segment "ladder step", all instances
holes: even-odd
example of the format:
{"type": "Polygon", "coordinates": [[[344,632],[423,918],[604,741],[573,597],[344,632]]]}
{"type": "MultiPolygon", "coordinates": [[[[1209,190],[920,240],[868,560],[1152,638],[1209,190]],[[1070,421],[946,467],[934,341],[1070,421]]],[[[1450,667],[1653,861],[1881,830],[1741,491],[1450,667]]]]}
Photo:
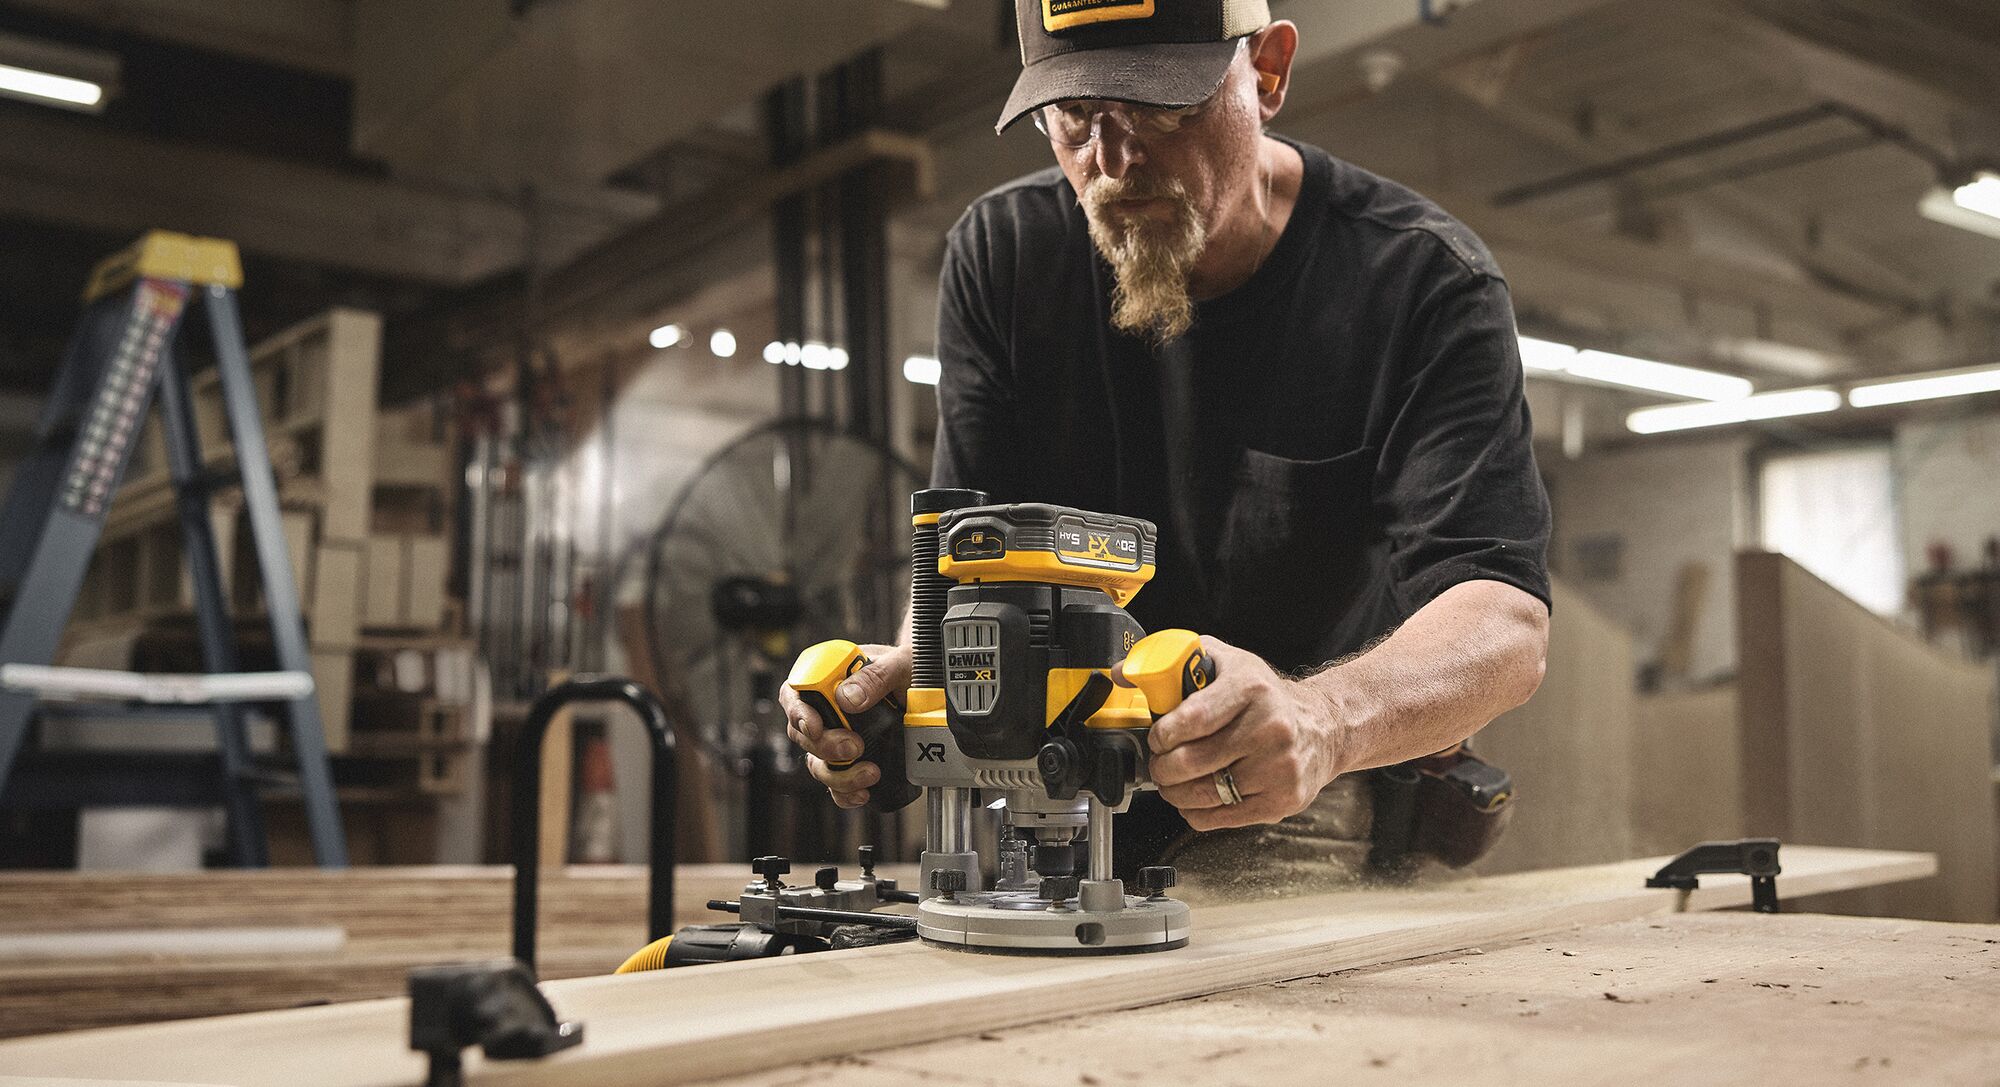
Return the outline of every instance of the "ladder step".
{"type": "Polygon", "coordinates": [[[315,690],[311,673],[294,671],[218,674],[148,674],[124,671],[10,663],[0,666],[0,687],[31,692],[43,697],[122,700],[152,704],[200,705],[221,702],[278,702],[310,697],[315,690]]]}

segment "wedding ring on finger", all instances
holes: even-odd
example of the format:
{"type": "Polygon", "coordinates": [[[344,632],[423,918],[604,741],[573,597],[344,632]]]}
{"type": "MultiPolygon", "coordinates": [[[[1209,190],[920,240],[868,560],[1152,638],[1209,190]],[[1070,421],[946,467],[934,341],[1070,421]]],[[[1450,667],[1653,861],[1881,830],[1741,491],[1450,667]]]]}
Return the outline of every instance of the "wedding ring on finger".
{"type": "Polygon", "coordinates": [[[1244,799],[1237,787],[1229,768],[1224,768],[1212,774],[1212,781],[1215,787],[1220,803],[1225,806],[1240,804],[1244,799]]]}

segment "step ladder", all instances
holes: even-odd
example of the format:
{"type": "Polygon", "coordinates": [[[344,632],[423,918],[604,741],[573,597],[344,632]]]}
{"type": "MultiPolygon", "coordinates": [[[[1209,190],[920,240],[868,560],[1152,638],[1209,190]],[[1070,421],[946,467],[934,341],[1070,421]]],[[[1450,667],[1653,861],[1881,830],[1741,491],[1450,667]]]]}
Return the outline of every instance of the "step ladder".
{"type": "MultiPolygon", "coordinates": [[[[345,868],[346,853],[294,577],[281,526],[275,482],[235,297],[242,273],[234,243],[155,230],[97,268],[84,295],[84,318],[66,352],[37,428],[35,449],[21,462],[0,516],[0,760],[0,801],[31,790],[13,777],[38,711],[74,711],[79,700],[107,702],[94,716],[187,716],[189,704],[205,707],[218,729],[219,795],[226,812],[231,863],[256,868],[269,863],[258,784],[288,780],[256,765],[246,727],[245,708],[262,706],[282,713],[317,864],[345,868]],[[205,676],[155,676],[50,667],[74,608],[110,507],[157,391],[167,462],[187,557],[205,676]],[[239,485],[260,575],[278,671],[243,674],[208,507],[213,491],[239,485]],[[223,411],[236,465],[227,477],[211,472],[203,459],[187,374],[172,357],[175,335],[190,304],[202,302],[215,350],[223,411]]],[[[162,775],[175,760],[91,755],[71,759],[65,789],[77,804],[102,804],[139,791],[152,766],[162,775]],[[108,790],[77,784],[92,769],[126,783],[108,790]]]]}

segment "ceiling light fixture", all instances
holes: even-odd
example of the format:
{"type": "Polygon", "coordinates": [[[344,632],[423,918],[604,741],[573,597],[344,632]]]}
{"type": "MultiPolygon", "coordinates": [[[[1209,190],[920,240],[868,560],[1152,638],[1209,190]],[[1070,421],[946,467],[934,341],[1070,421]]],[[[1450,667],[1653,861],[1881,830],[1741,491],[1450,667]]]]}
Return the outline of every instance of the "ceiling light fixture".
{"type": "Polygon", "coordinates": [[[786,345],[779,341],[770,341],[764,349],[762,356],[766,362],[775,365],[781,365],[785,362],[786,345]]]}
{"type": "Polygon", "coordinates": [[[104,98],[104,88],[96,83],[0,63],[0,93],[12,97],[94,112],[101,108],[104,98]]]}
{"type": "Polygon", "coordinates": [[[1855,386],[1849,391],[1848,400],[1855,408],[1860,408],[2000,391],[2000,366],[1987,366],[1855,386]]]}
{"type": "Polygon", "coordinates": [[[1569,376],[1578,379],[1699,400],[1719,401],[1747,397],[1754,391],[1754,385],[1746,379],[1721,373],[1594,350],[1583,350],[1559,342],[1519,336],[1519,353],[1524,369],[1532,373],[1569,376]]]}
{"type": "Polygon", "coordinates": [[[8,34],[0,34],[0,96],[86,113],[102,113],[120,76],[120,59],[113,53],[67,46],[8,34]]]}
{"type": "Polygon", "coordinates": [[[1627,428],[1634,433],[1650,434],[1827,412],[1838,409],[1843,401],[1840,392],[1830,388],[1809,388],[1762,394],[1727,400],[1659,406],[1635,410],[1626,417],[1627,428]]]}
{"type": "Polygon", "coordinates": [[[1570,345],[1523,336],[1519,336],[1519,352],[1524,368],[1531,371],[1554,373],[1565,372],[1579,353],[1578,349],[1570,345]]]}
{"type": "Polygon", "coordinates": [[[737,341],[733,333],[726,329],[717,329],[710,338],[710,350],[716,357],[726,359],[733,357],[737,349],[737,341]]]}
{"type": "Polygon", "coordinates": [[[1716,372],[1587,349],[1579,353],[1565,370],[1571,375],[1589,380],[1698,400],[1719,401],[1739,399],[1750,396],[1754,391],[1754,385],[1746,379],[1716,372]]]}
{"type": "Polygon", "coordinates": [[[1930,190],[1919,202],[1919,213],[1933,221],[2000,239],[2000,174],[1988,168],[1972,172],[1969,176],[1945,181],[1930,190]]]}
{"type": "Polygon", "coordinates": [[[903,372],[906,379],[914,383],[929,385],[937,385],[941,375],[941,363],[936,357],[914,355],[906,358],[903,367],[903,372]]]}
{"type": "Polygon", "coordinates": [[[683,326],[676,324],[668,324],[653,329],[648,338],[650,345],[657,349],[667,349],[684,341],[688,332],[683,326]]]}

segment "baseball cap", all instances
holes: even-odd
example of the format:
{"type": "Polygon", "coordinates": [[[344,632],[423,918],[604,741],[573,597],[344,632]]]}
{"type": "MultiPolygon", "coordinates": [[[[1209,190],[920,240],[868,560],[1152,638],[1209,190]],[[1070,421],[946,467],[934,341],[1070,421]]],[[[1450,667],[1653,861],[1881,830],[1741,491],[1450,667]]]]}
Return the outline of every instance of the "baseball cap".
{"type": "Polygon", "coordinates": [[[1033,110],[1064,99],[1101,99],[1168,108],[1184,107],[1204,101],[1219,88],[1236,53],[1236,40],[1270,24],[1268,0],[1015,0],[1023,69],[995,127],[1001,132],[1033,110]]]}

